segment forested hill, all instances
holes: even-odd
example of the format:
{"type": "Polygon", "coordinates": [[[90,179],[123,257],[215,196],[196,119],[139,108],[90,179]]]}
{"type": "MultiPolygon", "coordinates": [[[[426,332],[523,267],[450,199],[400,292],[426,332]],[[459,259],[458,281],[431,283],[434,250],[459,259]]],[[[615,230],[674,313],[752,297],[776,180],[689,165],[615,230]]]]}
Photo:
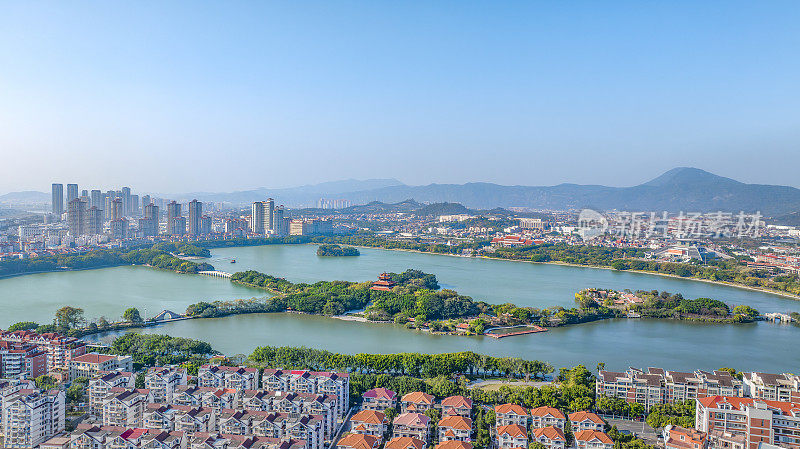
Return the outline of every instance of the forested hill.
{"type": "Polygon", "coordinates": [[[800,189],[786,186],[747,184],[694,168],[682,167],[671,170],[648,182],[633,187],[612,187],[597,185],[562,184],[554,186],[507,186],[489,183],[445,184],[433,184],[422,186],[397,185],[364,191],[347,193],[340,196],[357,203],[366,203],[376,201],[391,203],[413,198],[416,202],[429,203],[458,202],[471,209],[490,209],[498,207],[522,207],[559,210],[587,208],[610,210],[713,212],[718,211],[737,212],[741,211],[752,212],[759,211],[766,216],[778,216],[800,211],[800,189]]]}

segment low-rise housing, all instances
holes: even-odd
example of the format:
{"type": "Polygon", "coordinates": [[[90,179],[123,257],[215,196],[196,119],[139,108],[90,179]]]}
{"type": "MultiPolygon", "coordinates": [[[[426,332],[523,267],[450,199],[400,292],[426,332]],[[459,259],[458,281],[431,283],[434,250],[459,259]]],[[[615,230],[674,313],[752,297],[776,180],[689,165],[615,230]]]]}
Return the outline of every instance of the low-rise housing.
{"type": "Polygon", "coordinates": [[[574,432],[575,446],[576,449],[613,449],[614,444],[610,437],[605,432],[594,430],[581,430],[583,431],[574,432]]]}
{"type": "MultiPolygon", "coordinates": [[[[744,438],[745,449],[758,449],[760,443],[800,449],[800,403],[765,400],[752,398],[717,396],[696,399],[695,429],[708,433],[710,441],[715,444],[721,439],[725,441],[725,433],[744,438]]],[[[731,442],[735,444],[735,439],[731,438],[731,442]]]]}
{"type": "Polygon", "coordinates": [[[383,412],[375,410],[361,410],[350,418],[351,428],[351,432],[353,433],[365,435],[371,435],[382,439],[388,428],[388,419],[383,412]]]}
{"type": "Polygon", "coordinates": [[[459,415],[449,415],[443,417],[438,423],[438,441],[440,442],[452,440],[467,441],[471,441],[472,427],[472,419],[459,415]]]}
{"type": "Polygon", "coordinates": [[[444,398],[441,402],[442,415],[457,415],[470,419],[473,405],[473,400],[470,398],[458,395],[459,396],[452,396],[444,398]]]}
{"type": "Polygon", "coordinates": [[[562,429],[551,425],[540,428],[532,428],[531,432],[532,440],[540,443],[548,449],[565,449],[566,439],[562,429]]]}
{"type": "Polygon", "coordinates": [[[508,425],[499,425],[496,429],[496,444],[499,449],[526,448],[528,447],[528,435],[527,430],[525,427],[518,424],[510,424],[508,425]]]}
{"type": "Polygon", "coordinates": [[[421,413],[433,408],[435,404],[433,395],[418,391],[409,393],[403,396],[401,400],[401,411],[404,413],[412,412],[421,413]]]}
{"type": "Polygon", "coordinates": [[[565,427],[566,418],[561,411],[553,407],[545,406],[535,408],[531,409],[531,427],[536,428],[545,428],[549,426],[555,427],[563,431],[565,427]]]}
{"type": "Polygon", "coordinates": [[[362,408],[366,410],[371,410],[384,411],[389,408],[395,408],[397,405],[397,393],[391,390],[384,388],[375,388],[365,392],[362,396],[363,400],[362,404],[362,408]]]}
{"type": "Polygon", "coordinates": [[[422,413],[409,412],[411,413],[403,413],[397,416],[393,422],[393,438],[402,437],[412,437],[428,442],[429,432],[430,418],[422,413]]]}
{"type": "Polygon", "coordinates": [[[131,356],[121,356],[92,353],[88,353],[83,355],[75,357],[69,362],[69,379],[72,381],[80,377],[84,377],[90,379],[102,373],[117,370],[130,372],[134,369],[131,356]]]}
{"type": "Polygon", "coordinates": [[[338,442],[335,449],[377,449],[380,445],[381,439],[372,435],[368,435],[351,433],[342,437],[338,442]]]}
{"type": "Polygon", "coordinates": [[[507,403],[495,406],[496,424],[498,426],[503,426],[515,424],[520,426],[527,427],[528,423],[529,415],[526,409],[519,405],[507,403]]]}
{"type": "Polygon", "coordinates": [[[583,411],[580,411],[569,414],[569,418],[571,426],[571,430],[574,432],[579,432],[585,430],[594,430],[602,432],[604,429],[605,421],[596,414],[591,412],[583,411]]]}

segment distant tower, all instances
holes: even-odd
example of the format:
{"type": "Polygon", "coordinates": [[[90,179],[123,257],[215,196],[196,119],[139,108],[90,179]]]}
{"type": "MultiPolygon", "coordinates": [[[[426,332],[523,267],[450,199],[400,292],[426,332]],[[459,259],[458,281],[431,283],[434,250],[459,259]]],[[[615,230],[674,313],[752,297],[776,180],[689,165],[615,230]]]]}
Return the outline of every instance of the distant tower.
{"type": "Polygon", "coordinates": [[[74,237],[86,234],[87,228],[87,204],[82,198],[76,198],[68,202],[67,221],[69,233],[74,237]]]}
{"type": "Polygon", "coordinates": [[[196,235],[201,234],[201,225],[202,209],[203,203],[198,201],[195,199],[188,204],[188,233],[192,235],[196,235]]]}
{"type": "Polygon", "coordinates": [[[173,201],[167,205],[167,214],[168,218],[167,225],[168,233],[174,235],[183,235],[186,231],[186,220],[181,215],[181,204],[173,201]]]}
{"type": "Polygon", "coordinates": [[[76,184],[67,184],[67,203],[77,198],[78,198],[78,185],[76,184]]]}
{"type": "Polygon", "coordinates": [[[53,183],[52,186],[52,212],[57,218],[59,221],[64,211],[64,195],[63,184],[53,183]]]}
{"type": "Polygon", "coordinates": [[[131,206],[131,191],[130,187],[122,187],[121,192],[121,197],[123,201],[123,212],[125,216],[130,215],[132,207],[131,206]]]}
{"type": "Polygon", "coordinates": [[[90,235],[98,235],[103,233],[103,210],[93,206],[88,209],[87,218],[87,222],[86,233],[90,235]]]}
{"type": "Polygon", "coordinates": [[[274,220],[274,216],[275,204],[273,198],[268,198],[265,204],[265,209],[264,224],[265,232],[270,231],[275,231],[274,227],[275,225],[274,220]]]}
{"type": "Polygon", "coordinates": [[[111,201],[110,208],[110,216],[109,216],[111,220],[118,220],[124,218],[124,206],[122,198],[115,198],[111,201]]]}
{"type": "Polygon", "coordinates": [[[265,202],[254,202],[252,205],[250,224],[251,232],[258,234],[264,234],[265,232],[264,224],[265,220],[265,202]]]}
{"type": "Polygon", "coordinates": [[[103,195],[100,190],[94,189],[96,190],[91,190],[90,196],[91,200],[91,206],[102,210],[104,205],[103,202],[103,195]]]}

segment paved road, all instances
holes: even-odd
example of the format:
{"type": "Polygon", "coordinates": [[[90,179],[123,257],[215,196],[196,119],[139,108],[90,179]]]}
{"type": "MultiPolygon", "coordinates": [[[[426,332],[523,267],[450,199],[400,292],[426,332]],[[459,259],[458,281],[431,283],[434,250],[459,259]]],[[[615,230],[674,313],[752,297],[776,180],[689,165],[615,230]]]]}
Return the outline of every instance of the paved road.
{"type": "Polygon", "coordinates": [[[495,385],[517,387],[531,386],[535,387],[539,387],[550,384],[550,381],[530,381],[526,382],[521,380],[513,381],[514,382],[504,379],[490,379],[486,380],[477,380],[472,382],[467,385],[470,388],[481,388],[486,386],[495,385]]]}
{"type": "Polygon", "coordinates": [[[621,431],[625,430],[644,440],[649,444],[657,444],[657,432],[643,421],[636,421],[624,419],[606,419],[609,425],[616,426],[621,431]]]}

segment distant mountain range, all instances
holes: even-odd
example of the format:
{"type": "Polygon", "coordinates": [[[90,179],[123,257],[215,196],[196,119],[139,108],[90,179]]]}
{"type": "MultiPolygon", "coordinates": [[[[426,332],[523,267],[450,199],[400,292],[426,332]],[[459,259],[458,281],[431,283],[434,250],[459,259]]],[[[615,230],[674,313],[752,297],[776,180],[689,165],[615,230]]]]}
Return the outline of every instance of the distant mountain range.
{"type": "MultiPolygon", "coordinates": [[[[800,189],[786,186],[748,184],[713,174],[697,168],[681,167],[670,170],[649,182],[630,187],[612,187],[596,185],[562,184],[554,186],[507,186],[490,183],[436,184],[421,186],[408,186],[395,179],[347,180],[291,188],[275,189],[260,188],[252,190],[227,193],[198,192],[168,196],[182,201],[196,198],[202,201],[224,202],[234,205],[243,205],[270,197],[289,207],[314,207],[319,198],[346,199],[359,206],[365,212],[371,209],[376,212],[388,205],[378,203],[407,203],[401,209],[416,210],[425,204],[440,203],[458,203],[466,208],[481,210],[518,207],[557,210],[592,208],[600,210],[714,212],[760,211],[766,217],[796,217],[800,211],[800,189]]],[[[0,204],[23,200],[29,203],[34,199],[49,200],[49,194],[38,192],[20,192],[0,196],[0,204]]],[[[448,206],[452,211],[463,210],[455,206],[448,206]]]]}
{"type": "Polygon", "coordinates": [[[760,211],[765,216],[781,216],[800,211],[800,189],[786,186],[747,184],[694,168],[682,167],[673,169],[646,183],[631,187],[611,187],[595,185],[562,184],[554,186],[506,186],[489,183],[445,184],[432,184],[425,186],[392,186],[360,192],[351,192],[340,196],[355,203],[364,203],[372,201],[395,202],[410,198],[423,203],[439,203],[446,202],[459,203],[471,209],[481,209],[521,207],[556,210],[591,208],[602,210],[693,212],[737,212],[741,211],[750,212],[760,211]]]}

